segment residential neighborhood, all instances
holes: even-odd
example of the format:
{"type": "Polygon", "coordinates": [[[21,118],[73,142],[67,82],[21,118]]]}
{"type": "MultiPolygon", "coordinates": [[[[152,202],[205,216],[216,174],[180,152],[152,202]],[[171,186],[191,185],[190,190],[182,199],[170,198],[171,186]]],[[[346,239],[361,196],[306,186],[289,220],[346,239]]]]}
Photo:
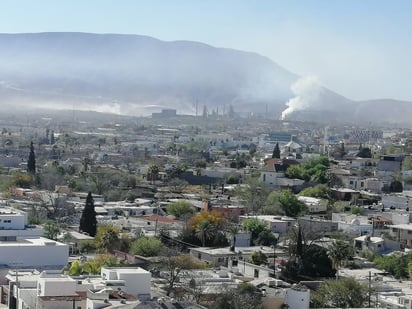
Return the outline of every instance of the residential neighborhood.
{"type": "Polygon", "coordinates": [[[409,286],[412,243],[412,228],[409,201],[412,197],[410,181],[412,131],[386,132],[384,127],[379,137],[360,142],[356,138],[359,134],[370,135],[367,128],[329,127],[326,139],[324,127],[307,128],[306,124],[251,117],[242,120],[222,115],[197,118],[167,112],[167,120],[162,113],[151,118],[119,118],[113,121],[75,120],[73,124],[40,119],[33,125],[22,126],[3,120],[1,156],[0,257],[1,304],[9,308],[156,308],[223,308],[225,302],[232,305],[241,300],[240,308],[319,308],[336,306],[336,298],[327,298],[347,286],[362,292],[358,295],[343,295],[340,306],[362,306],[406,309],[412,295],[409,286]]]}

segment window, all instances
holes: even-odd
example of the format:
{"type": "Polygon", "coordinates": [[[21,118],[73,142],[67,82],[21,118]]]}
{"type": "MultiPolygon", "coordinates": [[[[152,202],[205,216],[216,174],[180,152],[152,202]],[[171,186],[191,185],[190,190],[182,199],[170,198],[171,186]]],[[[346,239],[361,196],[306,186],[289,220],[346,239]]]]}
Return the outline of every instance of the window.
{"type": "Polygon", "coordinates": [[[353,181],[352,180],[348,183],[351,185],[353,185],[353,181]]]}

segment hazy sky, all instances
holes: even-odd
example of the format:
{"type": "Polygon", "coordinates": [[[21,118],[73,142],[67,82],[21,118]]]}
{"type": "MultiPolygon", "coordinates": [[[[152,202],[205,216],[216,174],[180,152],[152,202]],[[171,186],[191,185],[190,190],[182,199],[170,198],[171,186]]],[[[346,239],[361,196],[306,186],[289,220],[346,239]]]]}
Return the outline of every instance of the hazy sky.
{"type": "Polygon", "coordinates": [[[287,69],[300,75],[316,75],[324,85],[341,94],[353,99],[390,98],[412,100],[411,72],[412,68],[412,0],[283,0],[162,0],[1,0],[0,5],[0,32],[5,33],[60,31],[72,31],[106,33],[123,33],[148,35],[164,40],[191,40],[204,42],[215,46],[239,49],[257,52],[270,58],[287,69]]]}

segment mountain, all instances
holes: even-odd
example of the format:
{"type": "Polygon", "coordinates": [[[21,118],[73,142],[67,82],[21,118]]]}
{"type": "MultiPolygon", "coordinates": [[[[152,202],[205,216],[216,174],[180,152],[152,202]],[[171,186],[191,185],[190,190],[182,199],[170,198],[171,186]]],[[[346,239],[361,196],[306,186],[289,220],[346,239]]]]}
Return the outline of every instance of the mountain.
{"type": "Polygon", "coordinates": [[[216,48],[200,43],[184,41],[166,42],[144,36],[130,35],[73,33],[37,33],[33,34],[0,34],[0,100],[51,105],[56,108],[64,105],[79,108],[90,106],[101,110],[110,109],[123,113],[138,113],[142,110],[155,111],[165,107],[176,108],[182,112],[195,112],[196,103],[200,112],[205,104],[211,109],[233,104],[236,110],[248,109],[252,105],[260,104],[281,105],[291,96],[289,86],[297,77],[266,58],[257,54],[222,48],[216,48]]]}
{"type": "Polygon", "coordinates": [[[202,43],[186,41],[165,42],[151,37],[135,35],[77,33],[32,33],[28,34],[0,34],[0,101],[3,108],[39,108],[91,110],[131,115],[146,115],[164,108],[174,108],[183,113],[201,113],[205,104],[209,111],[219,109],[220,114],[232,104],[236,112],[268,113],[278,118],[288,105],[287,119],[343,121],[374,121],[383,119],[398,122],[408,121],[407,117],[412,111],[412,104],[408,102],[381,100],[357,102],[346,98],[308,79],[302,79],[265,57],[258,54],[230,49],[213,47],[202,43]]]}

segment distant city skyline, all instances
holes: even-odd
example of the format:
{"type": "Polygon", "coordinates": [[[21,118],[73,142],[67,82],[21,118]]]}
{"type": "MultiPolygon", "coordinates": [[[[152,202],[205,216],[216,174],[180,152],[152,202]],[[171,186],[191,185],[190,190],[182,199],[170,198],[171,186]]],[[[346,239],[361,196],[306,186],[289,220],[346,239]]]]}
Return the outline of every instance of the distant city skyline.
{"type": "Polygon", "coordinates": [[[120,33],[146,35],[167,41],[180,40],[198,41],[215,46],[256,52],[271,59],[288,70],[301,76],[314,75],[328,88],[352,99],[358,100],[380,98],[391,98],[412,101],[412,90],[409,80],[412,69],[412,40],[408,32],[412,29],[412,2],[406,0],[392,1],[375,0],[317,1],[272,1],[222,0],[198,1],[183,0],[167,1],[152,0],[148,1],[128,0],[60,0],[3,0],[0,7],[0,33],[50,32],[67,32],[120,33]]]}

